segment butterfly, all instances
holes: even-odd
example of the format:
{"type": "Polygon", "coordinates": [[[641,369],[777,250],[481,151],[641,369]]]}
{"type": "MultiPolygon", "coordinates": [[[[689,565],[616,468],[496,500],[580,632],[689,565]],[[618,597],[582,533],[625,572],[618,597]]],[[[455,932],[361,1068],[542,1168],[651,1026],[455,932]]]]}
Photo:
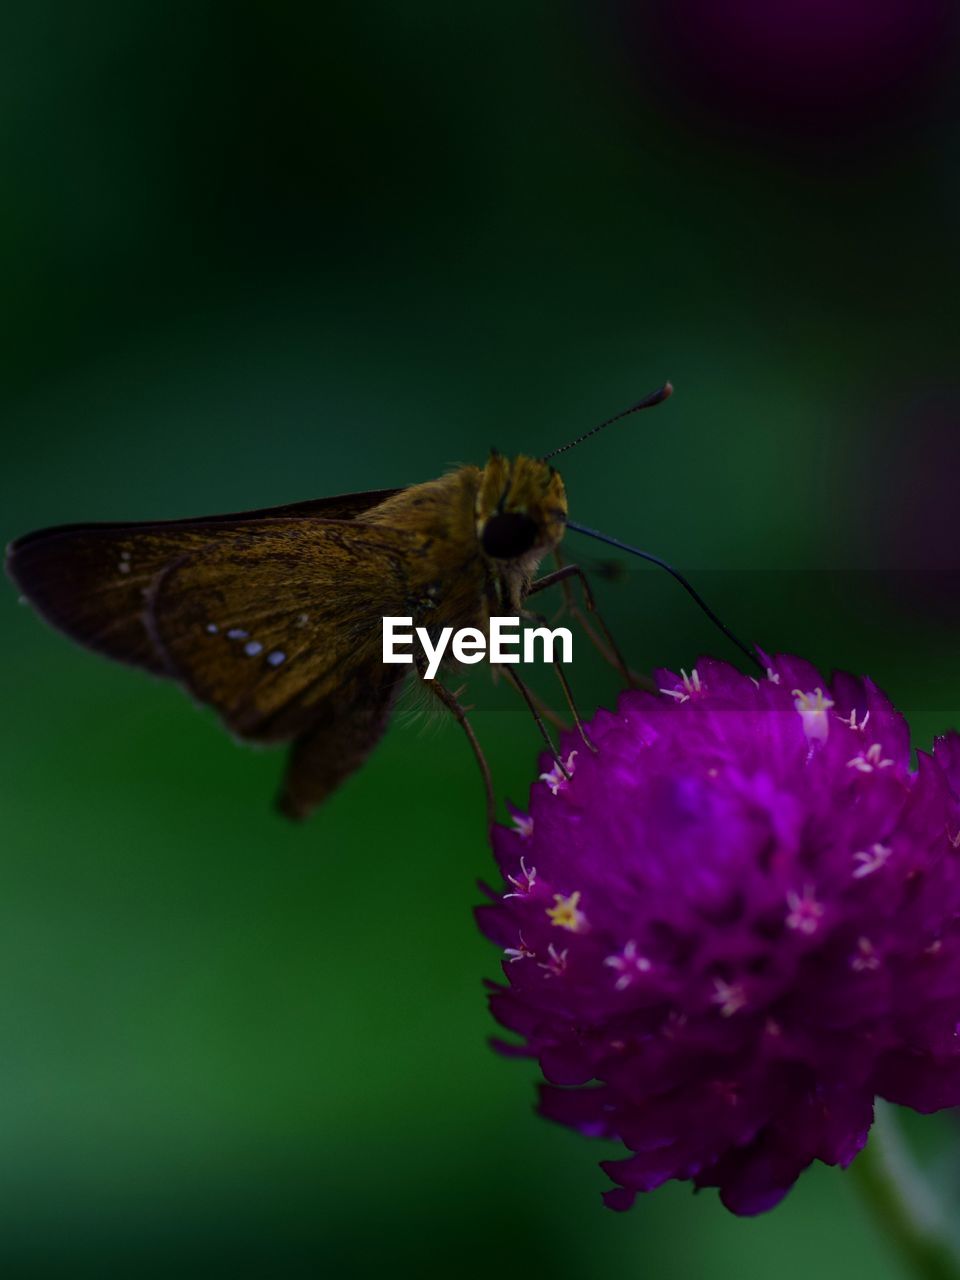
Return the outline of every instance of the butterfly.
{"type": "MultiPolygon", "coordinates": [[[[198,702],[212,706],[230,731],[245,742],[291,744],[278,804],[284,815],[302,819],[362,765],[385,731],[410,669],[382,662],[382,617],[406,616],[427,629],[474,627],[485,632],[490,615],[525,615],[527,598],[541,588],[580,577],[588,609],[594,603],[580,566],[567,563],[538,580],[535,575],[544,557],[556,551],[570,525],[563,479],[548,459],[625,415],[619,415],[543,458],[492,453],[484,467],[462,466],[440,478],[407,487],[349,494],[241,513],[158,522],[61,525],[26,535],[7,548],[7,572],[28,602],[53,626],[97,653],[180,683],[198,702]]],[[[485,780],[488,820],[493,820],[494,802],[489,769],[460,699],[438,679],[423,683],[460,722],[477,757],[485,780]]],[[[514,671],[504,668],[527,701],[548,741],[535,701],[514,671]]],[[[673,391],[669,383],[624,413],[658,404],[673,391]]],[[[601,621],[606,653],[622,670],[626,666],[601,621]]]]}

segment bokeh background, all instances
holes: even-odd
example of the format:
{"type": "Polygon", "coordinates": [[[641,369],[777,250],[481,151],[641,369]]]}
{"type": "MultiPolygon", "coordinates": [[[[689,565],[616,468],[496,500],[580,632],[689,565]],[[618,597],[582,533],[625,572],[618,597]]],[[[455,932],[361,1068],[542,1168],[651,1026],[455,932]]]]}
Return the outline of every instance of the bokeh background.
{"type": "MultiPolygon", "coordinates": [[[[3,283],[1,535],[68,520],[178,517],[417,481],[499,449],[545,451],[672,377],[671,404],[621,424],[563,460],[573,514],[686,567],[732,626],[752,640],[874,675],[910,717],[918,745],[960,719],[957,321],[959,184],[956,6],[925,0],[662,0],[470,5],[208,0],[42,0],[5,11],[0,46],[3,283]]],[[[280,757],[241,749],[175,690],[79,651],[47,629],[7,590],[0,604],[0,1266],[6,1275],[416,1275],[769,1277],[902,1274],[868,1226],[848,1176],[815,1169],[771,1216],[738,1222],[709,1195],[669,1186],[621,1217],[601,1208],[600,1148],[532,1115],[534,1070],[492,1054],[481,980],[500,965],[471,922],[477,878],[490,874],[479,782],[457,726],[399,718],[373,760],[305,827],[288,827],[270,809],[280,757]]],[[[690,665],[701,651],[736,657],[667,577],[632,566],[597,585],[606,614],[635,666],[690,665]]],[[[503,795],[524,798],[538,740],[524,710],[480,674],[469,695],[503,795]]],[[[577,643],[573,679],[585,710],[614,699],[618,680],[577,643]]],[[[950,1118],[915,1127],[946,1191],[957,1192],[950,1118]]]]}

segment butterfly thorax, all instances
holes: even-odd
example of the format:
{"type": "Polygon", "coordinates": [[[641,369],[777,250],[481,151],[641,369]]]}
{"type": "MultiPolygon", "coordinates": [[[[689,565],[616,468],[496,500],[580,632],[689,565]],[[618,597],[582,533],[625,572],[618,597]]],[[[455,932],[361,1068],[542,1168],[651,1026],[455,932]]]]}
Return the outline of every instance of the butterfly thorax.
{"type": "Polygon", "coordinates": [[[404,489],[362,516],[361,521],[406,531],[410,536],[408,608],[418,624],[431,628],[475,626],[486,632],[491,614],[519,614],[539,564],[563,537],[567,506],[563,483],[557,471],[538,460],[524,457],[508,459],[494,452],[485,468],[462,467],[439,479],[404,489]]]}

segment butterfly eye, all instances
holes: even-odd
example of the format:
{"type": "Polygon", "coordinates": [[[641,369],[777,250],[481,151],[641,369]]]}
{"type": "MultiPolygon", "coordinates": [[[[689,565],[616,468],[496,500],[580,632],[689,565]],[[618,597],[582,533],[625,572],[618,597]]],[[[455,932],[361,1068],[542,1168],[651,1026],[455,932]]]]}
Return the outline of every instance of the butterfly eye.
{"type": "Polygon", "coordinates": [[[489,518],[484,526],[481,538],[483,549],[487,555],[499,559],[511,559],[522,555],[533,547],[538,537],[538,526],[535,520],[525,514],[508,512],[494,515],[489,518]]]}

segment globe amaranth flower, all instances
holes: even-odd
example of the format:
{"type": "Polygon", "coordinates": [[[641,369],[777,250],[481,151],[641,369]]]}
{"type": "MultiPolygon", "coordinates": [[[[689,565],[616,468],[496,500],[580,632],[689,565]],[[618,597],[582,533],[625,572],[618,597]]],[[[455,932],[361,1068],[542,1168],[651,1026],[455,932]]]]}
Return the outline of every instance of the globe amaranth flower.
{"type": "Polygon", "coordinates": [[[600,711],[588,726],[595,752],[571,735],[562,744],[563,769],[547,759],[526,813],[493,834],[505,890],[477,912],[482,930],[503,948],[507,985],[492,984],[492,1011],[521,1042],[500,1048],[540,1060],[542,1114],[587,1134],[621,1141],[631,1154],[602,1165],[617,1185],[604,1197],[615,1210],[630,1207],[636,1195],[674,1178],[716,1188],[733,1213],[754,1214],[774,1206],[813,1160],[845,1167],[866,1142],[876,1095],[927,1112],[960,1104],[960,736],[952,733],[911,766],[908,726],[873,683],[843,674],[828,682],[804,660],[780,656],[757,681],[720,662],[703,660],[690,675],[657,672],[660,694],[626,691],[614,712],[600,711]]]}

